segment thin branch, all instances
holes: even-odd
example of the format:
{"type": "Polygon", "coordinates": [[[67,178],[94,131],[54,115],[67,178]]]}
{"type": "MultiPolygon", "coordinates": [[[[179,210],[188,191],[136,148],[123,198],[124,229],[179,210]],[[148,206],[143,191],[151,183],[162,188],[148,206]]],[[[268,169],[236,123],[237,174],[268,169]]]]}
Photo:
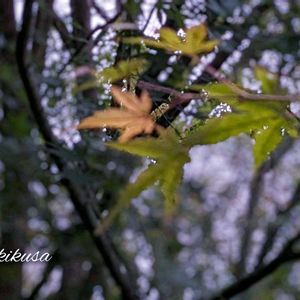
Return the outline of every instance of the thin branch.
{"type": "MultiPolygon", "coordinates": [[[[129,281],[128,272],[122,273],[120,269],[121,264],[113,251],[109,245],[108,239],[106,235],[98,236],[94,236],[94,230],[97,218],[91,209],[84,204],[90,202],[86,199],[81,187],[79,187],[67,178],[62,178],[61,182],[69,192],[72,201],[78,214],[79,214],[88,231],[92,237],[107,267],[110,271],[114,279],[120,288],[124,299],[133,300],[139,299],[135,291],[132,287],[135,284],[129,281]]],[[[36,120],[40,132],[44,139],[46,144],[50,144],[60,146],[52,132],[47,119],[41,106],[40,100],[30,76],[26,62],[26,52],[32,16],[32,7],[35,0],[26,0],[23,11],[22,26],[17,38],[16,53],[16,59],[19,72],[21,78],[27,95],[31,110],[36,120]]],[[[52,154],[53,159],[57,165],[60,171],[64,171],[65,167],[64,163],[59,156],[52,154]]]]}
{"type": "Polygon", "coordinates": [[[144,32],[148,26],[150,21],[152,17],[154,12],[155,12],[157,3],[157,1],[153,6],[146,21],[144,26],[143,27],[141,31],[144,32]]]}
{"type": "MultiPolygon", "coordinates": [[[[92,37],[96,32],[101,30],[101,32],[105,30],[113,23],[118,19],[122,12],[122,10],[119,10],[114,17],[109,20],[106,24],[97,26],[92,30],[90,32],[87,36],[86,38],[86,42],[81,44],[70,57],[68,60],[57,73],[58,76],[63,73],[68,65],[72,64],[77,56],[79,56],[86,46],[89,45],[89,42],[92,37]]],[[[94,46],[98,41],[97,36],[92,42],[94,46]]]]}
{"type": "MultiPolygon", "coordinates": [[[[291,102],[300,102],[300,96],[299,94],[295,95],[281,95],[259,94],[253,94],[246,91],[240,88],[232,82],[223,76],[222,77],[221,73],[214,68],[210,65],[211,66],[207,66],[205,70],[219,81],[227,86],[232,90],[233,94],[238,96],[240,100],[264,101],[270,101],[291,102]]],[[[226,95],[225,98],[227,97],[226,95]]]]}
{"type": "Polygon", "coordinates": [[[1,1],[0,18],[0,25],[1,31],[4,35],[7,40],[10,40],[16,37],[16,23],[15,12],[14,8],[15,4],[14,1],[5,0],[7,1],[1,1]]]}
{"type": "Polygon", "coordinates": [[[53,24],[55,28],[58,32],[67,49],[70,48],[71,45],[73,41],[73,39],[72,35],[69,31],[65,23],[64,22],[57,14],[54,10],[52,10],[52,14],[53,24]]]}
{"type": "Polygon", "coordinates": [[[298,204],[300,197],[300,184],[298,184],[294,193],[288,205],[285,209],[281,210],[278,210],[278,211],[276,215],[276,222],[269,225],[266,231],[266,238],[264,243],[258,256],[256,267],[253,269],[258,269],[263,262],[264,259],[269,251],[273,246],[277,236],[277,234],[282,224],[282,218],[283,218],[298,204]]]}
{"type": "Polygon", "coordinates": [[[51,12],[53,9],[53,0],[47,0],[39,4],[34,27],[35,29],[33,35],[32,55],[35,59],[35,63],[39,71],[43,69],[45,61],[46,50],[47,46],[47,39],[52,21],[52,16],[51,12]]]}
{"type": "Polygon", "coordinates": [[[256,225],[256,220],[254,217],[255,210],[258,204],[260,196],[260,192],[262,187],[264,175],[268,170],[267,164],[263,164],[253,177],[250,187],[250,196],[248,202],[247,212],[244,220],[247,222],[246,225],[243,229],[243,234],[242,232],[241,236],[240,259],[236,269],[237,270],[236,275],[239,277],[245,273],[246,265],[246,259],[248,256],[249,248],[253,231],[256,225]]]}
{"type": "Polygon", "coordinates": [[[206,93],[199,92],[197,93],[184,93],[172,88],[162,86],[158,84],[146,82],[147,81],[138,81],[137,86],[141,89],[145,89],[151,91],[155,91],[168,94],[173,98],[169,109],[171,109],[177,106],[190,101],[193,99],[196,99],[204,101],[207,99],[206,93]]]}
{"type": "MultiPolygon", "coordinates": [[[[170,94],[173,99],[168,110],[169,111],[174,108],[181,105],[197,99],[203,101],[208,100],[207,95],[204,91],[202,92],[194,93],[186,92],[182,92],[172,88],[163,86],[156,83],[150,83],[142,80],[137,83],[137,86],[141,89],[143,89],[155,91],[163,93],[170,94]]],[[[278,101],[292,101],[292,99],[295,101],[298,98],[293,98],[294,96],[290,95],[282,96],[284,95],[254,95],[247,92],[241,89],[228,80],[224,78],[220,75],[215,75],[219,72],[211,67],[207,67],[209,71],[217,77],[219,81],[221,81],[227,85],[233,90],[234,94],[239,96],[240,100],[269,101],[267,100],[278,101]]],[[[221,96],[220,98],[225,98],[221,96]]]]}
{"type": "Polygon", "coordinates": [[[99,7],[95,0],[93,0],[92,3],[92,5],[97,12],[105,21],[109,21],[109,18],[106,13],[103,9],[99,7]]]}
{"type": "Polygon", "coordinates": [[[298,242],[300,238],[300,233],[294,237],[294,238],[287,242],[283,249],[276,258],[267,264],[258,269],[224,289],[216,295],[208,300],[221,300],[230,299],[239,294],[243,292],[257,283],[264,278],[271,274],[284,264],[284,263],[300,259],[300,253],[295,253],[292,249],[296,242],[298,242]]]}
{"type": "Polygon", "coordinates": [[[237,275],[238,277],[244,274],[246,267],[246,259],[250,250],[250,243],[253,231],[256,225],[255,211],[257,207],[260,197],[260,192],[262,188],[264,175],[278,164],[280,160],[287,151],[292,147],[293,141],[290,137],[286,137],[283,141],[278,147],[271,155],[270,160],[265,161],[257,171],[254,176],[251,183],[250,188],[250,194],[248,202],[248,206],[246,215],[245,219],[247,222],[246,226],[243,229],[241,244],[240,253],[240,260],[237,266],[237,275]]]}
{"type": "Polygon", "coordinates": [[[52,256],[52,258],[49,263],[48,263],[45,271],[44,271],[42,279],[39,282],[33,289],[31,292],[31,294],[26,297],[22,298],[24,300],[32,300],[36,299],[40,291],[44,285],[48,280],[49,276],[54,268],[57,266],[57,262],[59,259],[59,255],[58,251],[55,251],[52,256]]]}
{"type": "MultiPolygon", "coordinates": [[[[205,92],[192,93],[188,92],[182,92],[172,88],[163,86],[156,83],[152,83],[140,80],[136,85],[141,89],[150,90],[168,94],[173,98],[169,107],[168,111],[176,107],[189,102],[194,99],[204,101],[208,100],[207,95],[205,92]]],[[[235,95],[239,96],[240,100],[265,101],[270,101],[268,100],[277,101],[294,101],[298,99],[291,95],[257,95],[251,94],[241,89],[235,85],[227,79],[222,77],[217,70],[210,66],[207,68],[211,74],[213,74],[220,81],[224,83],[231,88],[235,95]]],[[[220,98],[225,98],[221,96],[220,98]]],[[[299,100],[300,102],[300,95],[299,100]]]]}
{"type": "Polygon", "coordinates": [[[142,89],[152,90],[155,91],[170,94],[171,96],[175,96],[176,98],[180,98],[184,99],[191,98],[196,99],[194,98],[199,98],[201,93],[183,93],[175,89],[168,87],[163,86],[155,83],[151,83],[144,81],[140,80],[142,81],[138,81],[137,86],[142,89]]]}

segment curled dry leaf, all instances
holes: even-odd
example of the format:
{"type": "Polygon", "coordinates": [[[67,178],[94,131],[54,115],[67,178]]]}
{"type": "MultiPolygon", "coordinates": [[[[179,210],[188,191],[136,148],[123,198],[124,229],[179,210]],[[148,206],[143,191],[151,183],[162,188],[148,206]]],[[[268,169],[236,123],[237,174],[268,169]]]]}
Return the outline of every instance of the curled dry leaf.
{"type": "Polygon", "coordinates": [[[134,94],[130,92],[122,92],[120,88],[113,86],[111,90],[113,96],[115,100],[120,106],[120,108],[111,108],[100,111],[96,111],[93,115],[82,120],[77,128],[80,129],[93,129],[106,127],[116,129],[122,129],[123,131],[119,138],[119,142],[125,142],[141,134],[150,134],[155,130],[160,131],[160,126],[156,124],[153,118],[150,114],[152,106],[152,101],[147,91],[142,91],[141,95],[139,98],[134,94]]]}

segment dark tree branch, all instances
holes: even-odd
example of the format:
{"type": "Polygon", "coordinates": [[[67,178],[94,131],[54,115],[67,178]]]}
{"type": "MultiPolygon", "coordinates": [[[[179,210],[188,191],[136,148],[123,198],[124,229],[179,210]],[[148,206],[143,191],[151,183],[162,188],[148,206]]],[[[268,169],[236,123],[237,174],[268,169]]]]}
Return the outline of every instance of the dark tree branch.
{"type": "Polygon", "coordinates": [[[87,38],[91,30],[90,27],[90,13],[91,15],[90,8],[90,1],[72,0],[70,2],[71,7],[72,25],[72,32],[74,37],[78,37],[81,39],[75,40],[73,41],[74,45],[74,48],[77,49],[84,46],[85,45],[84,51],[89,52],[91,47],[91,41],[87,38]]]}
{"type": "Polygon", "coordinates": [[[23,19],[22,27],[19,33],[17,38],[16,51],[16,60],[20,75],[23,82],[24,86],[29,102],[30,107],[40,131],[47,142],[55,144],[57,143],[56,139],[48,125],[48,123],[35,90],[34,91],[33,84],[29,77],[28,67],[26,64],[26,55],[27,43],[29,36],[30,27],[32,16],[32,6],[35,0],[30,0],[25,2],[22,21],[23,19]]]}
{"type": "Polygon", "coordinates": [[[207,97],[205,93],[204,94],[200,92],[196,93],[191,93],[189,92],[183,93],[175,89],[169,87],[161,86],[161,85],[140,80],[139,82],[138,80],[137,86],[141,89],[146,89],[146,90],[159,92],[167,94],[172,97],[172,101],[170,104],[170,109],[174,108],[175,107],[184,103],[187,103],[194,99],[205,101],[207,97]]]}
{"type": "Polygon", "coordinates": [[[39,71],[43,71],[42,70],[44,66],[46,50],[47,46],[47,39],[49,31],[52,21],[52,15],[51,13],[53,4],[53,0],[45,0],[43,3],[39,2],[38,5],[38,9],[36,17],[35,24],[34,28],[35,28],[33,36],[32,54],[34,58],[36,66],[37,66],[39,71]]]}
{"type": "Polygon", "coordinates": [[[39,283],[35,286],[31,292],[31,294],[26,297],[22,298],[24,300],[32,300],[36,299],[40,291],[44,285],[48,280],[50,274],[57,264],[57,262],[59,259],[59,255],[58,251],[57,251],[53,253],[52,258],[48,264],[47,265],[46,269],[43,274],[43,276],[39,283]]]}
{"type": "MultiPolygon", "coordinates": [[[[243,25],[242,25],[244,29],[248,30],[249,26],[252,25],[253,18],[259,18],[270,6],[263,3],[260,3],[254,8],[251,14],[243,25]]],[[[221,68],[222,64],[226,61],[231,54],[229,51],[221,48],[211,64],[212,67],[217,70],[221,68]]],[[[241,35],[241,25],[236,26],[230,23],[230,29],[234,32],[234,37],[230,41],[230,48],[234,49],[239,45],[243,37],[241,35]]],[[[208,72],[205,70],[198,79],[196,83],[205,83],[213,81],[214,77],[208,72]]],[[[218,16],[217,15],[212,18],[212,20],[208,19],[208,25],[214,25],[218,16]]],[[[224,22],[228,25],[227,21],[224,22]]]]}
{"type": "MultiPolygon", "coordinates": [[[[208,65],[205,70],[207,72],[220,82],[226,85],[231,89],[232,93],[230,96],[226,95],[222,97],[221,95],[220,98],[222,99],[231,98],[233,94],[234,95],[237,96],[240,101],[248,100],[249,101],[272,101],[293,102],[299,102],[300,100],[300,94],[288,95],[265,94],[259,94],[251,93],[241,88],[236,85],[231,81],[225,77],[221,75],[222,74],[211,65],[208,65]]],[[[289,110],[288,109],[288,113],[296,118],[298,117],[294,114],[289,110]]]]}
{"type": "Polygon", "coordinates": [[[73,40],[72,38],[72,34],[69,31],[66,25],[62,19],[58,16],[54,10],[52,10],[52,18],[54,27],[58,32],[66,48],[69,49],[73,40]]]}
{"type": "MultiPolygon", "coordinates": [[[[92,49],[92,40],[86,39],[90,32],[91,20],[91,5],[90,1],[72,0],[71,1],[72,29],[73,36],[77,38],[73,40],[73,51],[83,46],[82,56],[82,60],[83,64],[93,68],[92,49]]],[[[80,110],[81,104],[80,106],[81,101],[87,101],[84,99],[89,99],[97,103],[98,98],[98,94],[96,89],[87,89],[78,95],[77,100],[79,101],[78,104],[80,110]]],[[[77,76],[77,81],[80,85],[80,82],[90,80],[91,76],[89,74],[77,76]]],[[[77,66],[80,64],[76,60],[73,65],[77,66]]],[[[80,114],[79,110],[77,110],[79,113],[80,114]]]]}
{"type": "Polygon", "coordinates": [[[93,0],[92,3],[92,4],[94,8],[97,12],[105,21],[109,21],[109,18],[104,10],[101,8],[99,6],[96,2],[97,1],[93,0]]]}
{"type": "Polygon", "coordinates": [[[267,229],[266,232],[266,238],[263,244],[260,252],[258,256],[257,263],[255,269],[258,269],[263,262],[265,258],[268,253],[272,248],[276,239],[278,231],[280,230],[283,220],[299,202],[300,196],[300,184],[298,184],[292,197],[288,205],[285,209],[279,210],[278,211],[276,215],[276,219],[275,223],[270,224],[267,229]]]}
{"type": "MultiPolygon", "coordinates": [[[[88,231],[92,237],[107,267],[110,271],[114,279],[120,288],[124,299],[133,300],[139,299],[133,287],[135,282],[130,282],[127,272],[122,273],[120,269],[122,265],[109,245],[108,239],[106,235],[96,236],[94,235],[95,225],[97,222],[97,217],[90,208],[84,204],[90,202],[86,199],[81,187],[79,187],[67,178],[62,178],[61,182],[69,192],[72,201],[77,212],[80,216],[88,231]]],[[[55,146],[60,147],[59,143],[56,139],[52,132],[47,119],[41,106],[41,102],[37,93],[26,64],[26,52],[32,16],[32,7],[35,0],[26,0],[23,13],[22,26],[17,38],[16,53],[16,59],[19,71],[19,73],[25,89],[31,110],[34,116],[40,132],[44,139],[46,144],[57,145],[55,146]]],[[[64,171],[66,167],[60,157],[54,154],[51,155],[61,172],[64,171]]]]}
{"type": "Polygon", "coordinates": [[[157,3],[157,1],[153,6],[150,12],[149,11],[149,15],[142,29],[140,30],[143,32],[146,30],[152,17],[154,12],[155,12],[157,3]]]}
{"type": "Polygon", "coordinates": [[[240,260],[237,266],[237,276],[243,276],[245,272],[246,264],[246,259],[249,253],[250,243],[253,231],[256,225],[255,211],[257,207],[260,198],[260,194],[263,182],[264,175],[278,164],[283,155],[289,150],[293,143],[292,139],[287,136],[279,146],[276,151],[272,154],[270,159],[264,162],[255,174],[252,180],[250,187],[250,194],[248,204],[247,212],[245,218],[247,222],[246,226],[243,229],[241,245],[240,252],[240,260]]]}
{"type": "Polygon", "coordinates": [[[260,281],[261,280],[269,275],[275,271],[281,266],[285,263],[296,260],[300,259],[300,254],[293,251],[292,247],[298,242],[300,238],[300,233],[294,237],[294,238],[287,242],[283,249],[275,259],[246,276],[224,289],[215,296],[214,296],[208,300],[221,300],[230,299],[235,296],[243,292],[260,281]]]}
{"type": "MultiPolygon", "coordinates": [[[[90,41],[92,37],[96,32],[101,31],[99,35],[94,38],[96,39],[92,40],[92,45],[96,45],[99,41],[99,38],[108,27],[118,19],[122,12],[121,8],[112,19],[110,19],[107,23],[103,25],[99,25],[90,31],[86,38],[86,41],[81,43],[81,45],[73,52],[68,60],[57,73],[58,76],[63,73],[68,65],[72,64],[79,55],[84,51],[85,47],[89,44],[88,41],[90,41]]],[[[64,32],[66,32],[65,29],[64,32]]],[[[68,44],[69,43],[65,44],[68,45],[68,44]]]]}
{"type": "Polygon", "coordinates": [[[2,0],[1,2],[0,17],[0,29],[4,34],[4,35],[7,40],[11,40],[15,38],[16,34],[16,26],[14,8],[14,1],[8,0],[2,0]]]}

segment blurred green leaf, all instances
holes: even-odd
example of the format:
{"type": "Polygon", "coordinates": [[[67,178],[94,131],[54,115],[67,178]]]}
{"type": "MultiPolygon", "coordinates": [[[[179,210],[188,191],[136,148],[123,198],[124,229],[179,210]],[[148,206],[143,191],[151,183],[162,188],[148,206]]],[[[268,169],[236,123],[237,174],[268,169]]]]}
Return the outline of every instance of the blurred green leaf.
{"type": "Polygon", "coordinates": [[[207,30],[205,24],[199,24],[201,25],[194,26],[185,30],[185,36],[179,36],[176,31],[172,29],[167,27],[163,27],[159,30],[160,38],[159,40],[149,38],[141,37],[134,37],[124,38],[122,42],[132,44],[137,44],[144,43],[146,46],[163,49],[173,52],[180,51],[182,54],[190,56],[197,54],[206,53],[213,51],[214,47],[220,43],[216,40],[207,40],[207,30]]]}
{"type": "Polygon", "coordinates": [[[112,142],[107,144],[110,147],[123,151],[127,152],[131,154],[137,155],[145,157],[150,156],[148,157],[156,158],[160,157],[162,154],[162,147],[161,142],[159,139],[149,138],[138,138],[129,142],[123,143],[112,142]]]}
{"type": "Polygon", "coordinates": [[[165,208],[167,213],[173,210],[176,204],[176,188],[180,183],[183,173],[183,165],[189,161],[188,151],[189,149],[181,144],[175,134],[172,130],[166,130],[159,139],[151,138],[142,138],[120,144],[114,143],[109,143],[108,145],[116,149],[139,155],[157,158],[157,161],[147,167],[147,169],[139,175],[135,182],[128,185],[122,193],[120,198],[116,205],[112,210],[109,215],[99,227],[99,232],[106,228],[121,211],[124,207],[128,205],[132,199],[136,197],[147,188],[151,186],[157,181],[166,200],[165,208]]]}
{"type": "Polygon", "coordinates": [[[222,117],[218,118],[209,119],[204,126],[198,128],[190,133],[184,140],[184,144],[190,146],[197,145],[212,144],[220,142],[225,140],[230,137],[238,135],[242,133],[249,133],[251,130],[258,129],[267,124],[270,119],[276,118],[276,114],[272,115],[269,111],[259,115],[248,113],[237,113],[228,114],[222,117]]]}
{"type": "Polygon", "coordinates": [[[180,183],[182,179],[183,175],[183,168],[184,164],[188,162],[189,159],[187,154],[179,154],[181,155],[172,156],[166,160],[163,160],[159,163],[164,165],[163,173],[160,177],[160,182],[161,190],[166,200],[165,203],[165,210],[167,214],[171,213],[176,206],[177,202],[176,188],[180,183]]]}
{"type": "Polygon", "coordinates": [[[148,68],[149,64],[146,59],[134,58],[132,59],[119,61],[116,66],[112,67],[105,68],[104,70],[97,72],[96,70],[93,74],[94,78],[85,82],[81,84],[76,85],[73,89],[73,94],[89,89],[99,87],[102,83],[107,82],[114,82],[134,75],[138,75],[144,72],[148,68]]]}
{"type": "Polygon", "coordinates": [[[281,130],[285,129],[287,133],[294,137],[298,135],[298,124],[294,118],[286,114],[285,104],[274,101],[257,101],[253,102],[249,101],[232,101],[230,104],[235,112],[227,114],[218,118],[210,119],[202,126],[196,126],[194,130],[190,131],[186,136],[183,143],[191,147],[194,145],[214,144],[225,140],[232,136],[236,136],[242,133],[246,133],[255,132],[255,138],[256,142],[253,151],[255,164],[257,168],[267,157],[270,152],[273,151],[280,142],[282,138],[282,134],[281,130]]]}
{"type": "Polygon", "coordinates": [[[255,68],[255,75],[258,80],[261,81],[262,87],[262,92],[266,94],[273,94],[278,92],[278,84],[279,86],[278,76],[275,74],[269,72],[265,69],[259,66],[255,68]]]}
{"type": "Polygon", "coordinates": [[[114,220],[122,211],[122,210],[128,206],[132,199],[137,197],[145,190],[154,184],[158,180],[157,175],[161,170],[158,170],[160,166],[154,165],[150,165],[146,170],[141,173],[135,182],[127,185],[121,195],[117,202],[110,211],[109,215],[102,221],[99,225],[96,230],[96,234],[101,234],[105,229],[111,225],[114,220]]]}
{"type": "Polygon", "coordinates": [[[116,66],[107,68],[102,71],[103,72],[96,73],[97,78],[103,77],[104,82],[105,81],[114,82],[122,79],[131,75],[138,75],[142,73],[148,68],[149,64],[146,59],[134,58],[133,59],[120,61],[116,66]]]}
{"type": "Polygon", "coordinates": [[[234,99],[237,95],[233,91],[227,84],[219,83],[212,83],[208,84],[196,84],[189,86],[189,89],[196,91],[201,91],[203,90],[207,92],[208,94],[208,98],[213,98],[226,97],[226,98],[230,97],[234,97],[234,99]]]}
{"type": "Polygon", "coordinates": [[[255,135],[255,143],[253,147],[253,154],[256,168],[257,166],[258,168],[261,164],[278,145],[282,139],[282,134],[281,130],[283,125],[283,123],[281,119],[277,120],[276,120],[269,122],[267,128],[258,131],[255,135]]]}

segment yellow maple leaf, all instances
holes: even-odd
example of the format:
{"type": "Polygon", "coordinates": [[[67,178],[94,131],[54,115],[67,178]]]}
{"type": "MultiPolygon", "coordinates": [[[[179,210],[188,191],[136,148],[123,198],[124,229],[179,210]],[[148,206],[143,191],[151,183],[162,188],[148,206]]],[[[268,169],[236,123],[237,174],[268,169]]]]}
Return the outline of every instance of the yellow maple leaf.
{"type": "Polygon", "coordinates": [[[134,44],[142,42],[147,46],[151,47],[164,49],[172,52],[179,51],[184,55],[193,56],[197,54],[206,53],[210,52],[219,44],[219,40],[207,40],[207,29],[204,23],[184,30],[184,35],[179,36],[176,31],[170,28],[166,27],[162,27],[159,31],[160,38],[158,40],[150,38],[138,37],[134,37],[124,38],[123,40],[125,43],[134,44]]]}
{"type": "Polygon", "coordinates": [[[77,128],[80,129],[92,129],[104,127],[118,129],[124,129],[119,139],[120,142],[125,142],[141,134],[150,134],[155,130],[159,131],[161,127],[155,123],[154,119],[150,114],[152,106],[152,101],[147,91],[143,90],[139,98],[134,94],[130,92],[122,92],[120,88],[113,86],[111,90],[113,96],[115,100],[120,106],[120,108],[110,108],[100,111],[96,111],[93,115],[86,118],[81,121],[77,128]]]}

